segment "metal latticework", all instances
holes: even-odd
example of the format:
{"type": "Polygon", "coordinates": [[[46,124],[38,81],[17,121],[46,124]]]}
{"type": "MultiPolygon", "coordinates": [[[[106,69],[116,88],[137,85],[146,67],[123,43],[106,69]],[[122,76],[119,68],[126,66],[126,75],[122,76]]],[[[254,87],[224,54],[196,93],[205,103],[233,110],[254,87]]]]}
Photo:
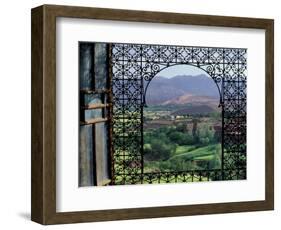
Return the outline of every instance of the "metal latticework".
{"type": "Polygon", "coordinates": [[[113,98],[112,125],[113,156],[112,161],[112,184],[119,184],[155,183],[183,182],[207,180],[225,180],[246,179],[246,67],[246,49],[236,48],[219,48],[155,45],[133,44],[111,44],[110,59],[112,78],[112,94],[113,98]],[[155,75],[165,68],[179,64],[183,64],[195,66],[205,71],[213,80],[217,86],[220,96],[220,104],[222,116],[222,140],[221,144],[222,152],[222,168],[218,170],[196,170],[181,172],[170,172],[144,173],[143,168],[143,108],[145,104],[145,95],[147,83],[151,81],[155,75]]]}

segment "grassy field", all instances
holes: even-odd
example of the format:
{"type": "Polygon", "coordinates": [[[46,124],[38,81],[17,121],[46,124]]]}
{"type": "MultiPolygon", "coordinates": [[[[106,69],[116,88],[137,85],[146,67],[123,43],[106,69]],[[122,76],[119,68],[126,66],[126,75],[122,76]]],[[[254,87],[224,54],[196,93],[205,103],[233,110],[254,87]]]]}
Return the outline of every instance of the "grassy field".
{"type": "Polygon", "coordinates": [[[191,146],[178,146],[176,150],[176,155],[170,158],[172,161],[172,159],[181,158],[184,160],[211,160],[220,146],[220,144],[214,144],[210,145],[201,147],[191,146]]]}
{"type": "Polygon", "coordinates": [[[184,154],[196,149],[197,148],[196,145],[180,145],[182,146],[177,146],[175,156],[182,154],[184,154]]]}

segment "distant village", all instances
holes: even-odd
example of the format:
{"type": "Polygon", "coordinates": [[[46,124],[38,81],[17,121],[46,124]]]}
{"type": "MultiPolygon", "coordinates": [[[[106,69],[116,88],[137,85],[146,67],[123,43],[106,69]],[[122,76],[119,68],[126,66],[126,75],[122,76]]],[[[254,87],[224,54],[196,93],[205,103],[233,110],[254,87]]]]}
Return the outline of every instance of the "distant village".
{"type": "Polygon", "coordinates": [[[145,117],[144,124],[144,129],[148,130],[151,129],[156,129],[167,126],[176,126],[179,124],[183,124],[185,127],[185,132],[191,132],[194,128],[195,125],[197,128],[201,128],[201,126],[206,125],[212,129],[214,129],[216,137],[217,136],[221,136],[221,132],[222,126],[221,121],[217,119],[213,119],[207,114],[186,114],[184,115],[166,114],[164,116],[162,112],[157,113],[157,112],[150,116],[146,115],[145,117]]]}

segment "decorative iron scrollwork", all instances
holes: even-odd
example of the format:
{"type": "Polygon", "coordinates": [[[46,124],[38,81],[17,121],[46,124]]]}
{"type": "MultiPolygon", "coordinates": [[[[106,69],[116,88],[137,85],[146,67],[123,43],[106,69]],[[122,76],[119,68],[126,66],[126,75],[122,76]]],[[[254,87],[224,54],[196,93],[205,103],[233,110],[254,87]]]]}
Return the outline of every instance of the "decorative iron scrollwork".
{"type": "Polygon", "coordinates": [[[160,183],[170,183],[195,181],[201,181],[203,176],[209,180],[225,180],[246,179],[246,93],[247,65],[246,58],[247,50],[240,48],[222,48],[200,47],[157,45],[131,44],[111,44],[111,55],[113,106],[112,118],[113,122],[113,142],[114,150],[112,162],[113,162],[113,177],[114,184],[160,183]],[[143,108],[145,105],[145,99],[146,87],[156,74],[165,68],[179,64],[183,64],[195,66],[205,71],[213,80],[216,84],[220,95],[220,105],[222,113],[222,166],[221,170],[206,170],[179,172],[170,172],[148,173],[143,173],[143,108]]]}

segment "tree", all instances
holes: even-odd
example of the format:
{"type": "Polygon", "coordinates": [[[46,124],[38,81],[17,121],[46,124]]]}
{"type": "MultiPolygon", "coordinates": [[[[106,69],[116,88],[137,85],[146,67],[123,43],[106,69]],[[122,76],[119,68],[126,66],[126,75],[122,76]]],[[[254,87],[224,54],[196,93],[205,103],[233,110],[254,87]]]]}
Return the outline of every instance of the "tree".
{"type": "Polygon", "coordinates": [[[209,168],[212,169],[220,169],[221,167],[221,146],[217,146],[215,150],[215,153],[209,163],[209,168]]]}
{"type": "Polygon", "coordinates": [[[207,145],[214,142],[214,134],[215,132],[213,128],[205,124],[206,125],[204,125],[198,129],[197,130],[196,137],[197,135],[197,140],[199,143],[200,144],[204,146],[205,145],[207,145]]]}
{"type": "Polygon", "coordinates": [[[150,145],[144,146],[144,155],[147,160],[153,160],[151,161],[158,160],[166,160],[168,159],[175,153],[176,149],[176,145],[170,143],[166,143],[164,142],[160,139],[152,139],[150,145]]]}
{"type": "Polygon", "coordinates": [[[186,124],[184,123],[178,123],[176,126],[176,131],[181,132],[183,133],[187,131],[186,126],[186,124]]]}
{"type": "Polygon", "coordinates": [[[196,118],[192,120],[193,124],[193,126],[192,133],[194,138],[195,138],[197,134],[197,130],[198,118],[197,120],[196,118]]]}
{"type": "Polygon", "coordinates": [[[183,133],[178,131],[174,131],[169,133],[169,137],[171,141],[171,142],[175,143],[179,145],[186,145],[193,144],[193,137],[192,135],[188,133],[183,133]]]}
{"type": "Polygon", "coordinates": [[[169,136],[171,141],[180,145],[183,145],[185,140],[184,138],[184,134],[180,132],[176,131],[173,132],[169,134],[171,135],[169,136]]]}

